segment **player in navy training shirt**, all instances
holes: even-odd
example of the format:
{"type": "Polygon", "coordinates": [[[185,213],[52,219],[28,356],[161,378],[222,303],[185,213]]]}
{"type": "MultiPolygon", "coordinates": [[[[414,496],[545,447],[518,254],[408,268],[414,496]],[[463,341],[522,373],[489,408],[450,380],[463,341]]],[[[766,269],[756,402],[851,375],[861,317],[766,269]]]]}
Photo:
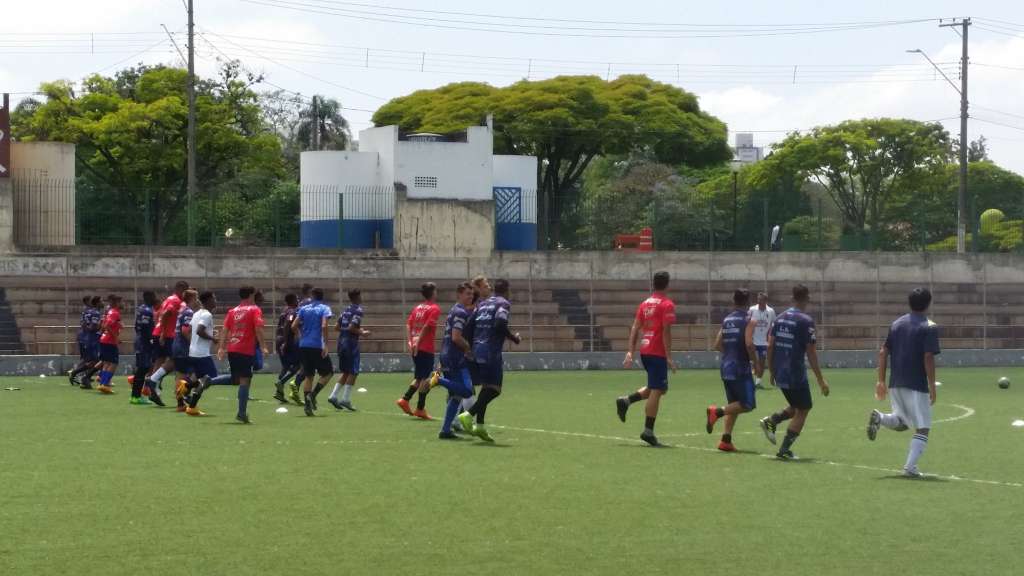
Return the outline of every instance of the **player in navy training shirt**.
{"type": "Polygon", "coordinates": [[[142,295],[143,303],[137,307],[134,324],[135,337],[134,341],[135,361],[135,370],[131,382],[131,396],[130,403],[137,405],[148,405],[149,401],[141,393],[147,376],[153,365],[157,353],[154,343],[152,333],[155,323],[155,308],[158,302],[155,292],[151,291],[144,291],[142,295]]]}
{"type": "MultiPolygon", "coordinates": [[[[305,404],[299,392],[299,388],[306,378],[302,368],[300,359],[300,366],[293,382],[289,386],[289,393],[288,398],[296,404],[303,406],[305,404]]],[[[312,293],[313,285],[305,282],[301,287],[301,293],[302,297],[298,303],[296,314],[304,307],[313,302],[312,293]]]]}
{"type": "Polygon", "coordinates": [[[510,340],[517,344],[521,341],[520,335],[510,331],[509,324],[510,317],[509,282],[503,278],[494,281],[494,295],[480,303],[476,308],[467,325],[473,360],[482,389],[472,407],[458,416],[460,423],[465,431],[470,431],[484,441],[493,442],[485,427],[484,420],[488,404],[501,394],[503,376],[502,349],[506,340],[510,340]]]}
{"type": "Polygon", "coordinates": [[[707,410],[706,425],[707,434],[711,434],[717,420],[724,417],[724,432],[717,449],[727,452],[735,451],[732,441],[732,432],[738,415],[752,410],[756,407],[755,386],[751,369],[751,359],[755,360],[755,372],[761,377],[762,368],[753,340],[756,323],[751,317],[751,312],[748,308],[750,296],[747,289],[738,289],[733,294],[734,311],[724,318],[716,339],[715,348],[721,353],[720,372],[726,392],[727,404],[723,406],[710,405],[707,410]]]}
{"type": "Polygon", "coordinates": [[[77,337],[80,355],[80,360],[78,364],[69,374],[69,381],[72,386],[79,386],[84,389],[91,389],[91,378],[98,369],[99,351],[99,332],[102,316],[99,307],[101,300],[98,296],[85,296],[82,301],[83,307],[80,319],[80,330],[77,337]],[[86,373],[86,377],[79,381],[76,377],[82,373],[86,373]]]}
{"type": "Polygon", "coordinates": [[[339,317],[336,327],[339,333],[337,347],[340,375],[328,399],[329,403],[337,409],[355,411],[354,407],[351,402],[351,391],[360,372],[360,338],[372,334],[369,330],[363,329],[362,325],[364,313],[361,303],[361,290],[353,289],[348,292],[348,297],[350,304],[339,317]],[[337,399],[340,390],[342,399],[337,399]]]}
{"type": "Polygon", "coordinates": [[[928,288],[916,288],[908,297],[911,312],[898,318],[891,326],[887,338],[878,355],[878,378],[875,395],[878,400],[883,400],[887,394],[891,396],[892,413],[883,414],[876,410],[870,412],[867,434],[870,440],[875,440],[879,426],[883,426],[900,432],[913,427],[915,431],[911,440],[904,469],[905,476],[920,477],[917,464],[927,445],[931,424],[931,407],[936,399],[935,355],[940,354],[938,326],[925,315],[933,298],[928,288]],[[890,356],[892,365],[891,377],[886,387],[886,374],[890,356]]]}
{"type": "Polygon", "coordinates": [[[440,360],[443,376],[435,372],[431,379],[431,386],[441,385],[450,391],[439,439],[453,439],[457,438],[452,429],[454,421],[464,400],[474,396],[474,390],[468,366],[467,356],[471,354],[471,345],[463,336],[473,307],[474,287],[468,282],[463,282],[456,290],[457,302],[450,310],[445,323],[440,360]]]}
{"type": "Polygon", "coordinates": [[[287,404],[288,400],[284,397],[284,385],[299,373],[301,363],[298,353],[298,349],[294,331],[291,327],[297,313],[298,297],[293,293],[288,293],[285,297],[286,307],[279,316],[275,337],[275,347],[280,360],[281,366],[273,398],[283,404],[287,404]]]}
{"type": "Polygon", "coordinates": [[[810,300],[809,291],[806,286],[799,284],[793,288],[793,306],[777,317],[769,333],[769,346],[767,354],[767,363],[771,371],[773,384],[781,389],[788,403],[786,408],[760,420],[761,427],[769,441],[774,444],[777,425],[785,420],[792,419],[777,455],[780,459],[795,459],[791,448],[801,432],[812,405],[811,394],[805,366],[805,355],[823,395],[828,396],[829,388],[819,368],[816,350],[815,324],[812,318],[803,311],[810,300]]]}

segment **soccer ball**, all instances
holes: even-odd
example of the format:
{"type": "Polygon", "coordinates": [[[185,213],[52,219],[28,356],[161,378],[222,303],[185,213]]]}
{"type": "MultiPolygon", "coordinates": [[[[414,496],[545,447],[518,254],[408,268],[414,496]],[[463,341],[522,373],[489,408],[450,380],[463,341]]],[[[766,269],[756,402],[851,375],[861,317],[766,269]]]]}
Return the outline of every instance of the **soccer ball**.
{"type": "Polygon", "coordinates": [[[230,227],[225,230],[224,235],[227,238],[231,238],[234,234],[234,229],[230,227]]]}
{"type": "Polygon", "coordinates": [[[998,384],[999,388],[1004,389],[1008,389],[1010,386],[1010,382],[1009,378],[1005,377],[1001,377],[998,381],[998,384]]]}

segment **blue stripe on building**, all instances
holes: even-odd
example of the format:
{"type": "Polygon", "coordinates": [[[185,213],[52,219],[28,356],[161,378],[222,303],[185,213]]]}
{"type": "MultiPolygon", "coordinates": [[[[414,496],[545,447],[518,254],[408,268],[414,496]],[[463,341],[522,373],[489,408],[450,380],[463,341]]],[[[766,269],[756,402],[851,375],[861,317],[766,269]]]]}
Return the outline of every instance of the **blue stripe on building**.
{"type": "Polygon", "coordinates": [[[325,220],[305,221],[300,223],[301,245],[304,248],[389,249],[394,248],[394,224],[392,219],[372,220],[352,220],[346,219],[340,222],[336,219],[325,220]]]}

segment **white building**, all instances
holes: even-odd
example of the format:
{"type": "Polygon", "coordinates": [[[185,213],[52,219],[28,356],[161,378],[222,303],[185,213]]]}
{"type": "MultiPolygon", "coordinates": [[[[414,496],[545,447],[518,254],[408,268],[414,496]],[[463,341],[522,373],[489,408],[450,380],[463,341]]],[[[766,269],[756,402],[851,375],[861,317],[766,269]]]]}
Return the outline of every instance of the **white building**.
{"type": "Polygon", "coordinates": [[[457,134],[402,134],[397,126],[374,127],[359,132],[359,151],[318,151],[302,153],[300,161],[301,201],[301,243],[303,247],[378,248],[398,249],[403,255],[468,255],[499,250],[536,249],[536,183],[537,161],[535,157],[494,155],[492,126],[472,126],[457,134]]]}
{"type": "Polygon", "coordinates": [[[753,133],[735,133],[734,161],[744,164],[750,164],[755,163],[763,159],[763,148],[754,146],[753,133]]]}

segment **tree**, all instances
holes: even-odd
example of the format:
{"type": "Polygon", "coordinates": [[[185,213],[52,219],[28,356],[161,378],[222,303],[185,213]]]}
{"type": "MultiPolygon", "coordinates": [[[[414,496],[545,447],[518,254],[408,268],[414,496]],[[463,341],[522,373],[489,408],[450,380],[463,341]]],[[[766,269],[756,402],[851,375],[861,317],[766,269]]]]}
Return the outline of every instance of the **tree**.
{"type": "MultiPolygon", "coordinates": [[[[92,75],[84,79],[81,93],[76,93],[71,84],[62,80],[41,85],[46,101],[19,117],[12,130],[19,139],[75,142],[79,180],[78,185],[80,232],[85,237],[111,227],[111,218],[137,240],[145,236],[155,242],[182,242],[187,235],[186,146],[187,102],[185,69],[141,66],[124,70],[111,77],[92,75]]],[[[257,97],[250,87],[259,79],[244,72],[237,63],[225,63],[216,79],[197,80],[197,176],[201,200],[235,196],[248,200],[257,198],[284,174],[280,143],[263,120],[257,97]]],[[[212,237],[216,231],[197,229],[197,238],[212,237]]]]}
{"type": "MultiPolygon", "coordinates": [[[[968,163],[989,161],[987,150],[987,140],[983,134],[976,140],[969,142],[967,156],[968,163]]],[[[954,156],[959,156],[959,140],[952,140],[952,148],[954,156]]]]}
{"type": "Polygon", "coordinates": [[[299,120],[295,133],[296,141],[303,150],[344,150],[352,139],[349,124],[341,113],[342,105],[336,100],[314,95],[310,104],[299,112],[299,120]]]}
{"type": "Polygon", "coordinates": [[[718,165],[732,157],[726,142],[726,127],[721,121],[701,111],[694,95],[672,86],[656,82],[644,76],[623,76],[611,82],[592,76],[562,76],[540,81],[521,81],[502,89],[479,83],[458,83],[431,90],[424,90],[387,102],[372,118],[376,125],[396,124],[407,131],[451,132],[480,124],[488,113],[494,114],[495,152],[538,156],[539,235],[541,246],[557,246],[560,241],[562,216],[574,210],[578,202],[580,178],[594,159],[603,155],[623,154],[639,150],[647,151],[657,162],[698,166],[718,165]]]}
{"type": "Polygon", "coordinates": [[[756,182],[768,182],[788,174],[796,174],[819,184],[839,208],[847,232],[861,233],[868,229],[878,232],[890,203],[897,194],[926,194],[933,191],[918,187],[929,176],[943,171],[951,156],[951,146],[948,134],[940,124],[919,122],[911,120],[882,118],[848,121],[832,126],[814,128],[807,134],[792,134],[776,147],[771,155],[756,166],[756,182]]]}

